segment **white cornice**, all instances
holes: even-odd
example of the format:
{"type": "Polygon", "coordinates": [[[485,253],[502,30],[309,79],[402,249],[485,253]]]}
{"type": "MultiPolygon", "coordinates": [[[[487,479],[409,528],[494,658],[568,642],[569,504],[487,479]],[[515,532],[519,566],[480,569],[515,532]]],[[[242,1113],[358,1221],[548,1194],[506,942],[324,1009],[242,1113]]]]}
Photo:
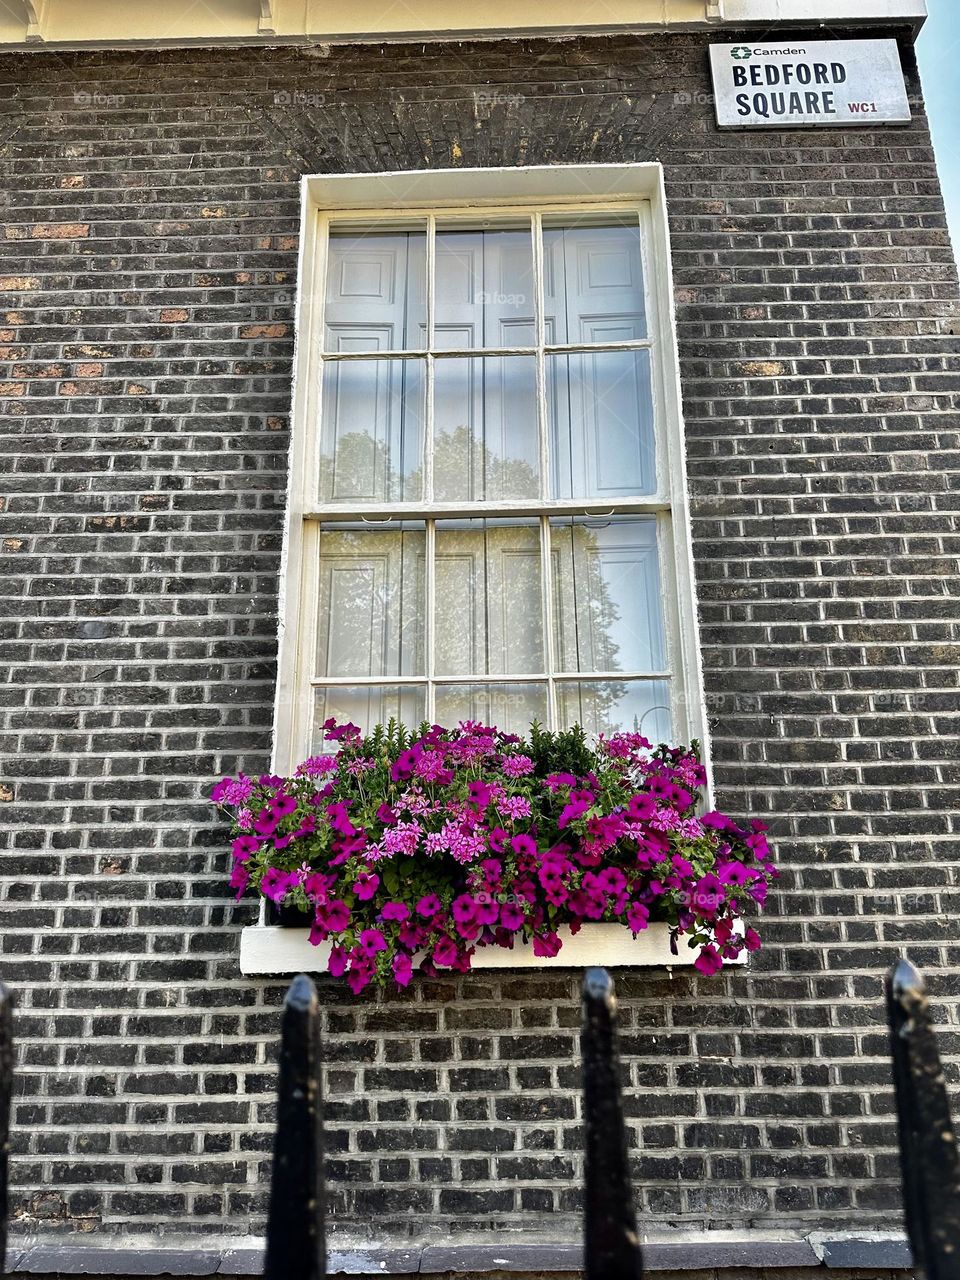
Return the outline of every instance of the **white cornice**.
{"type": "Polygon", "coordinates": [[[701,29],[720,33],[724,27],[767,27],[792,23],[837,29],[902,26],[917,34],[926,16],[925,0],[549,0],[486,0],[470,12],[470,25],[464,25],[465,9],[457,0],[249,0],[246,4],[231,0],[165,0],[164,5],[142,0],[4,0],[0,5],[0,49],[97,49],[274,45],[308,46],[350,42],[385,42],[412,39],[429,41],[534,36],[570,37],[583,34],[701,29]]]}

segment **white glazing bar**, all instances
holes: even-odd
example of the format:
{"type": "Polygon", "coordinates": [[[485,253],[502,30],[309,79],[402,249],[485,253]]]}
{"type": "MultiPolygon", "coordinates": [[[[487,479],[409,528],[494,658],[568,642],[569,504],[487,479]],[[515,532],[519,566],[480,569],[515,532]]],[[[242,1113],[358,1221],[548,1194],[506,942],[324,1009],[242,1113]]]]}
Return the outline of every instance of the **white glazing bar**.
{"type": "Polygon", "coordinates": [[[424,647],[426,666],[426,716],[431,724],[436,721],[434,676],[435,668],[436,607],[436,523],[432,520],[426,521],[425,572],[426,616],[425,623],[425,643],[424,647]]]}
{"type": "Polygon", "coordinates": [[[545,649],[545,659],[549,675],[547,683],[548,701],[548,728],[554,730],[558,726],[557,703],[555,679],[556,663],[556,648],[553,621],[553,568],[550,541],[550,516],[542,515],[540,521],[541,571],[541,601],[542,605],[545,649]]]}
{"type": "MultiPolygon", "coordinates": [[[[544,343],[540,346],[490,347],[470,347],[469,356],[501,356],[536,355],[541,350],[549,354],[565,354],[617,352],[627,350],[652,350],[654,342],[649,338],[605,342],[554,344],[544,343]]],[[[323,357],[330,362],[359,362],[392,359],[422,359],[424,351],[406,348],[396,350],[356,351],[341,351],[328,353],[323,357]]],[[[462,348],[441,348],[432,353],[439,359],[463,359],[466,351],[462,348]]]]}
{"type": "Polygon", "coordinates": [[[423,434],[423,473],[422,496],[425,501],[432,502],[434,490],[434,404],[435,372],[433,352],[435,316],[435,263],[436,219],[432,213],[427,220],[426,268],[426,373],[425,410],[423,434]]]}
{"type": "MultiPolygon", "coordinates": [[[[570,682],[653,681],[670,680],[672,671],[646,672],[592,672],[557,672],[552,675],[546,672],[500,674],[486,674],[443,676],[433,676],[432,683],[437,686],[451,686],[480,684],[545,683],[552,679],[559,683],[570,682]]],[[[398,685],[424,685],[424,676],[392,676],[376,675],[372,676],[322,677],[313,679],[310,683],[315,687],[336,687],[398,685]]]]}
{"type": "Polygon", "coordinates": [[[388,505],[376,504],[337,507],[331,506],[304,513],[305,520],[346,523],[360,521],[380,522],[389,520],[486,518],[495,519],[521,517],[538,518],[544,514],[559,516],[580,516],[593,519],[605,519],[617,515],[653,515],[670,511],[670,503],[664,496],[655,495],[636,499],[618,499],[614,505],[588,503],[582,498],[540,501],[526,499],[491,502],[465,502],[454,505],[444,504],[400,503],[388,505]]]}

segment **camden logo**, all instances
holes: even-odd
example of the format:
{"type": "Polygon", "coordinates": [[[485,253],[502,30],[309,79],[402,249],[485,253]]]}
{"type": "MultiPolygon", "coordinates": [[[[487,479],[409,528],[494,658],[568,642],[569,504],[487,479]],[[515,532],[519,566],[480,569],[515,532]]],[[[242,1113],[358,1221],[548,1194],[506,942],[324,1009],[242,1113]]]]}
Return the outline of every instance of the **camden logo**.
{"type": "Polygon", "coordinates": [[[730,53],[733,58],[742,60],[751,58],[752,52],[750,48],[743,46],[732,47],[730,53]]]}

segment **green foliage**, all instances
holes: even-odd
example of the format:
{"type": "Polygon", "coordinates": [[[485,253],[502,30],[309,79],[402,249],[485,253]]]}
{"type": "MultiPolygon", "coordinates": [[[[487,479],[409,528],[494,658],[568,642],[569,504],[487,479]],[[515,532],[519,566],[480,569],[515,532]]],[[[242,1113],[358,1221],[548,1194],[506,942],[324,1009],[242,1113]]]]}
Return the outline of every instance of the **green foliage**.
{"type": "Polygon", "coordinates": [[[543,728],[537,721],[531,725],[529,752],[534,764],[534,776],[542,779],[553,773],[569,773],[577,777],[581,777],[593,771],[597,762],[596,751],[589,744],[585,730],[578,724],[568,729],[553,731],[543,728]]]}

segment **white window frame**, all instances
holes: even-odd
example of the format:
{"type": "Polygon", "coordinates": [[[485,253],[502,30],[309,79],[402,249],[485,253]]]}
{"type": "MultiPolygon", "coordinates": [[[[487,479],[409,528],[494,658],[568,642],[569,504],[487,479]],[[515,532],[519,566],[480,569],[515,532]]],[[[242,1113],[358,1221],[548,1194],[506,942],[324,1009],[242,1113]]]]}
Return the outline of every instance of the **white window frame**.
{"type": "MultiPolygon", "coordinates": [[[[319,521],[490,517],[609,515],[609,501],[528,499],[456,504],[423,502],[320,508],[318,495],[319,349],[325,292],[326,227],[331,219],[362,221],[401,215],[427,217],[432,232],[434,215],[466,218],[494,209],[512,214],[568,213],[572,215],[635,212],[641,217],[648,338],[611,347],[650,349],[656,440],[657,492],[650,496],[615,501],[617,515],[656,514],[669,670],[658,674],[669,681],[674,738],[678,744],[700,739],[709,772],[707,727],[699,651],[669,241],[662,166],[656,163],[581,165],[502,169],[460,169],[307,176],[303,180],[288,492],[282,553],[278,637],[279,649],[272,769],[279,774],[290,773],[309,752],[315,684],[314,659],[317,573],[306,572],[319,521]]],[[[510,683],[524,676],[458,677],[446,683],[510,683]]],[[[547,674],[552,715],[554,680],[598,679],[593,672],[558,677],[552,668],[547,674]]],[[[425,682],[384,676],[366,682],[381,685],[425,682]]],[[[541,308],[538,350],[543,352],[541,308]]],[[[615,672],[610,677],[623,680],[629,673],[615,672]]],[[[509,355],[523,354],[527,349],[511,348],[509,355]]],[[[538,384],[543,395],[542,363],[538,384]]]]}

